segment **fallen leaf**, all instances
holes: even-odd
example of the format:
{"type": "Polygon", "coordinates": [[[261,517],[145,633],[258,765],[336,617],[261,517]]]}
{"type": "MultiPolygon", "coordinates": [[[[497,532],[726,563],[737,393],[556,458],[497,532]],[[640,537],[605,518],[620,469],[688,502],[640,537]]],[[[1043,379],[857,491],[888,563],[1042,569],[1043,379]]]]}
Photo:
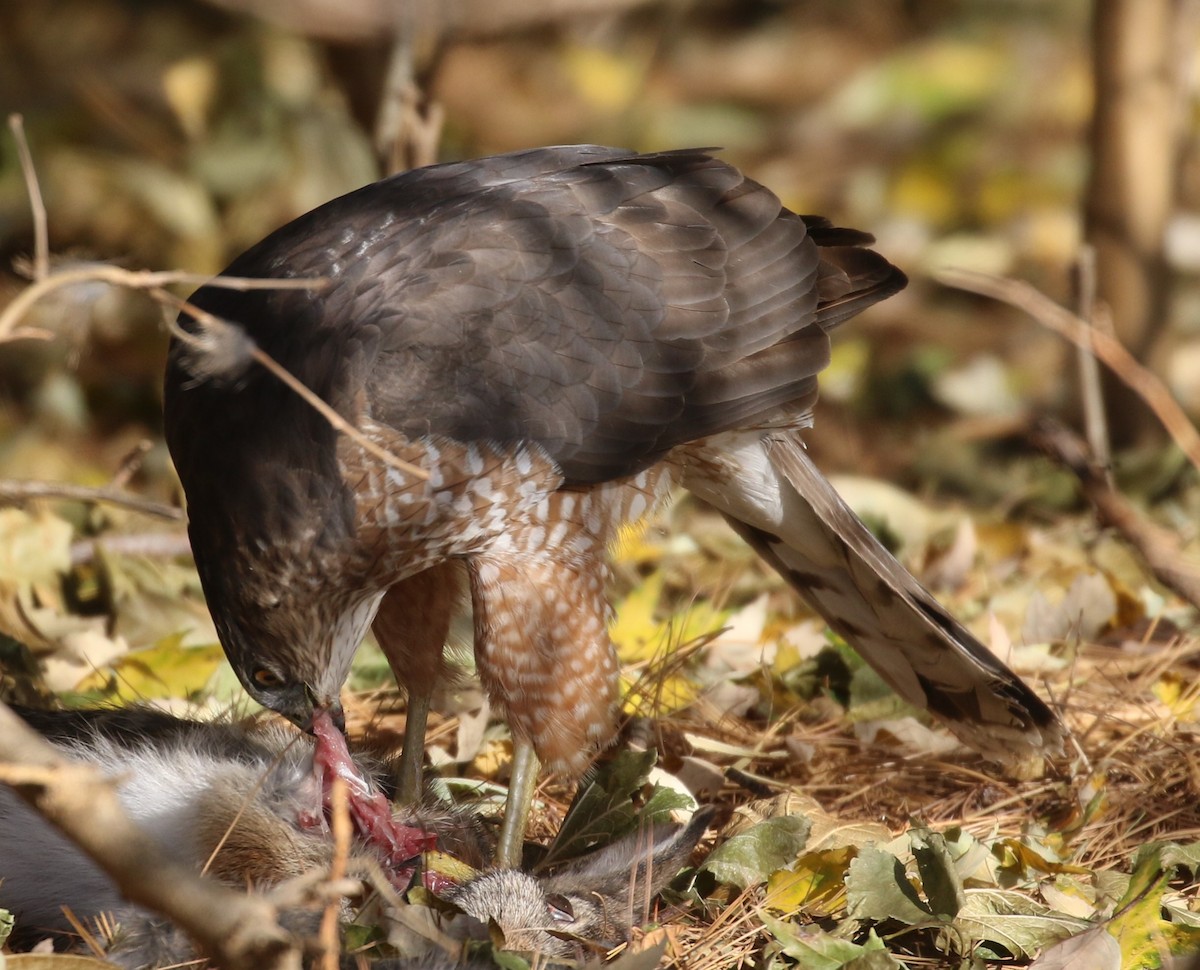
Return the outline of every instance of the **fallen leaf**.
{"type": "Polygon", "coordinates": [[[734,836],[716,848],[700,866],[700,871],[709,872],[721,883],[734,886],[741,890],[766,882],[772,873],[792,866],[806,843],[811,826],[807,819],[795,815],[766,819],[746,831],[734,836]]]}
{"type": "Polygon", "coordinates": [[[832,916],[846,907],[845,873],[857,853],[853,847],[843,846],[839,848],[806,852],[797,860],[792,870],[782,869],[772,873],[768,880],[763,905],[770,909],[793,913],[802,912],[808,917],[823,918],[832,916]]]}
{"type": "Polygon", "coordinates": [[[964,903],[952,924],[970,944],[967,948],[978,947],[984,956],[996,959],[1027,959],[1047,947],[1091,928],[1090,922],[1059,913],[1019,892],[996,889],[965,889],[964,903]]]}
{"type": "Polygon", "coordinates": [[[150,648],[130,652],[122,639],[114,645],[117,650],[110,656],[93,658],[91,666],[94,672],[77,682],[76,689],[82,691],[99,690],[111,685],[113,698],[127,703],[150,699],[177,698],[195,698],[203,692],[224,658],[222,648],[215,643],[194,647],[181,646],[185,634],[179,633],[165,638],[150,648]]]}
{"type": "Polygon", "coordinates": [[[1029,970],[1122,970],[1122,948],[1105,926],[1097,926],[1076,936],[1068,938],[1045,949],[1040,956],[1029,965],[1029,970]]]}
{"type": "Polygon", "coordinates": [[[908,925],[925,925],[935,920],[935,915],[930,907],[920,896],[909,879],[903,864],[894,854],[873,846],[864,846],[850,864],[846,877],[848,914],[855,919],[876,922],[897,920],[908,925]]]}
{"type": "Polygon", "coordinates": [[[1038,643],[1078,638],[1084,641],[1094,639],[1115,614],[1117,609],[1117,599],[1107,579],[1099,573],[1076,576],[1059,603],[1053,603],[1039,590],[1035,591],[1028,605],[1022,636],[1026,643],[1038,643]]]}
{"type": "Polygon", "coordinates": [[[883,943],[872,930],[861,945],[808,926],[802,928],[763,912],[762,917],[763,924],[779,944],[783,952],[803,970],[841,970],[848,967],[857,970],[904,970],[904,965],[887,952],[883,943]]]}

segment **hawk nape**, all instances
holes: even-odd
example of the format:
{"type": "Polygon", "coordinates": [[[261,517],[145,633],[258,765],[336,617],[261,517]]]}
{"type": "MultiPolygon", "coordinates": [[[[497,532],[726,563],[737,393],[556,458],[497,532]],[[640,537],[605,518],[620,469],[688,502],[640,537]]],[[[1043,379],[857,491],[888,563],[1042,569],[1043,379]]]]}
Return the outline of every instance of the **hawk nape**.
{"type": "Polygon", "coordinates": [[[240,291],[206,286],[192,304],[227,322],[307,385],[372,442],[425,474],[382,462],[244,354],[203,360],[187,341],[173,342],[166,378],[167,439],[187,496],[193,551],[222,643],[244,686],[261,702],[308,727],[316,711],[336,711],[351,658],[370,625],[410,701],[404,754],[408,794],[417,792],[429,695],[437,682],[461,564],[469,581],[478,668],[486,688],[513,728],[517,758],[499,854],[515,862],[539,762],[578,773],[613,733],[618,667],[606,628],[606,548],[624,522],[639,518],[675,484],[701,495],[906,699],[939,715],[968,744],[997,755],[1057,743],[1060,727],[1049,709],[942,608],[873,538],[808,459],[798,433],[810,423],[832,327],[905,286],[905,276],[869,248],[870,236],[785,210],[772,192],[699,149],[643,155],[600,146],[539,149],[406,172],[341,197],[284,226],[231,263],[231,277],[324,278],[323,288],[240,291]]]}

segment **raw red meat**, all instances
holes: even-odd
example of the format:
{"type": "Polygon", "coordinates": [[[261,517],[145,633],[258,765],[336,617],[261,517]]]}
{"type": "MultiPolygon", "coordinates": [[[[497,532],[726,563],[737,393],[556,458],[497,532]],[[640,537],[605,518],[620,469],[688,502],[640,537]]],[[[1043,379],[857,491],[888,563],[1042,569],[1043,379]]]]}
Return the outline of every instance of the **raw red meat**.
{"type": "Polygon", "coordinates": [[[322,783],[326,814],[331,810],[331,789],[335,778],[342,778],[347,786],[350,815],[357,837],[376,853],[398,887],[406,888],[413,871],[412,861],[424,852],[436,849],[436,836],[421,829],[399,823],[394,818],[391,805],[382,793],[373,789],[351,758],[345,738],[326,710],[314,714],[312,729],[317,741],[314,759],[322,783]]]}

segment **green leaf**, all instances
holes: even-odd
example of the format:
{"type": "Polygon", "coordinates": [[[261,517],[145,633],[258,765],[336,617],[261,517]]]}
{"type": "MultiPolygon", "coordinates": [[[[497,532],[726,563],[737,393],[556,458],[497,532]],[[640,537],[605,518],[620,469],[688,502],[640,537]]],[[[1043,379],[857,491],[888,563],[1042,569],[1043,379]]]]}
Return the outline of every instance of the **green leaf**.
{"type": "Polygon", "coordinates": [[[697,809],[697,802],[684,793],[657,783],[651,793],[636,815],[636,825],[641,828],[649,824],[653,825],[670,823],[674,812],[679,811],[691,812],[697,809]]]}
{"type": "Polygon", "coordinates": [[[791,923],[763,913],[763,924],[779,944],[784,954],[796,962],[800,970],[894,970],[903,970],[903,965],[887,952],[881,940],[871,931],[861,945],[810,927],[801,928],[791,923]]]}
{"type": "Polygon", "coordinates": [[[921,885],[931,910],[940,920],[952,920],[964,903],[963,886],[944,836],[919,826],[910,831],[909,836],[921,881],[921,885]]]}
{"type": "Polygon", "coordinates": [[[655,763],[656,753],[652,750],[638,752],[627,749],[599,768],[588,782],[581,785],[554,840],[541,864],[545,865],[580,856],[589,851],[615,841],[645,825],[667,822],[675,809],[692,809],[695,805],[682,794],[662,786],[655,786],[643,800],[641,796],[648,783],[649,772],[655,763]]]}
{"type": "Polygon", "coordinates": [[[711,873],[720,883],[731,885],[743,890],[750,886],[764,883],[772,873],[792,866],[806,843],[811,825],[806,818],[798,816],[783,816],[764,820],[746,831],[734,836],[716,849],[700,867],[699,871],[711,873]]]}
{"type": "Polygon", "coordinates": [[[952,925],[987,958],[1004,959],[1029,959],[1040,950],[1091,928],[1093,923],[1057,912],[1019,892],[993,889],[965,889],[963,904],[952,925]]]}
{"type": "Polygon", "coordinates": [[[1185,844],[1171,843],[1161,844],[1160,862],[1164,869],[1180,867],[1185,868],[1194,875],[1200,874],[1200,841],[1185,844]]]}
{"type": "Polygon", "coordinates": [[[858,857],[851,862],[846,878],[849,916],[856,919],[875,921],[897,920],[908,925],[924,925],[936,919],[935,914],[920,897],[908,878],[904,865],[893,854],[869,845],[860,850],[858,857]]]}
{"type": "Polygon", "coordinates": [[[504,970],[530,970],[530,964],[525,958],[515,952],[494,947],[490,955],[493,963],[504,970]]]}
{"type": "Polygon", "coordinates": [[[2,947],[12,931],[15,921],[13,916],[8,910],[0,909],[0,947],[2,947]]]}

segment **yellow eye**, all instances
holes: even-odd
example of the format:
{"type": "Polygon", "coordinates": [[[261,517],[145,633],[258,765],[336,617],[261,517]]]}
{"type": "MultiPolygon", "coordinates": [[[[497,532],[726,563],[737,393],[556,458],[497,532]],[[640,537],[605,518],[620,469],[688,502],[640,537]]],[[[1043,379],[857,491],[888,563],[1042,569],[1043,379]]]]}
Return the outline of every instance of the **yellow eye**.
{"type": "Polygon", "coordinates": [[[253,681],[259,686],[263,688],[270,689],[277,688],[283,685],[283,678],[274,671],[264,667],[255,669],[252,674],[253,681]]]}

